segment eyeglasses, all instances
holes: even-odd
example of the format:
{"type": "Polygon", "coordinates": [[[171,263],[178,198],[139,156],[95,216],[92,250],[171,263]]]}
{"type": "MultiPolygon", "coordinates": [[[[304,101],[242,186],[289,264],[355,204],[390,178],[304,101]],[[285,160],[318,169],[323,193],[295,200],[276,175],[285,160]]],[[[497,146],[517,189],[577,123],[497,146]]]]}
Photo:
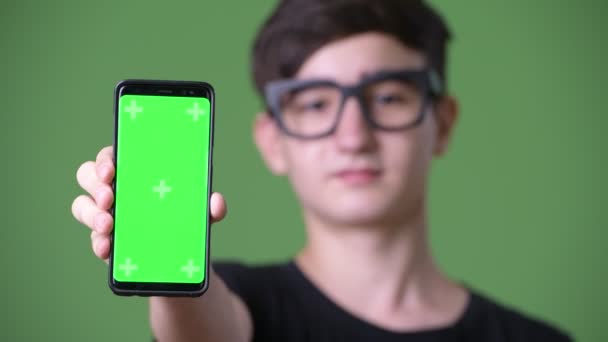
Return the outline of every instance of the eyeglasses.
{"type": "Polygon", "coordinates": [[[418,125],[422,120],[430,100],[442,94],[442,84],[435,71],[427,69],[384,71],[376,73],[364,78],[357,85],[343,86],[331,80],[318,79],[300,80],[291,79],[272,81],[265,86],[266,101],[272,116],[276,119],[281,130],[289,136],[304,139],[315,139],[331,135],[337,128],[345,102],[352,96],[356,98],[366,121],[372,128],[388,131],[404,130],[418,125]]]}

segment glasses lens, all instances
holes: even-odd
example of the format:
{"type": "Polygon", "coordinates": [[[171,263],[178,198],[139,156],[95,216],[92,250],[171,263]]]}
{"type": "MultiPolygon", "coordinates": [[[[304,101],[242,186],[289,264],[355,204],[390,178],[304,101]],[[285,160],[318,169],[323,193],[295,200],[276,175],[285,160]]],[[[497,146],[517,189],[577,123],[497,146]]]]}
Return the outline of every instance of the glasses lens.
{"type": "Polygon", "coordinates": [[[407,126],[415,122],[421,113],[423,100],[423,95],[420,87],[413,82],[402,80],[385,80],[368,85],[365,89],[364,94],[366,105],[374,122],[380,127],[390,129],[396,129],[407,126]]]}
{"type": "Polygon", "coordinates": [[[323,134],[329,132],[335,122],[340,107],[341,93],[339,89],[331,86],[322,85],[320,86],[309,87],[289,92],[283,95],[280,100],[283,125],[289,132],[303,136],[314,136],[323,134]]]}

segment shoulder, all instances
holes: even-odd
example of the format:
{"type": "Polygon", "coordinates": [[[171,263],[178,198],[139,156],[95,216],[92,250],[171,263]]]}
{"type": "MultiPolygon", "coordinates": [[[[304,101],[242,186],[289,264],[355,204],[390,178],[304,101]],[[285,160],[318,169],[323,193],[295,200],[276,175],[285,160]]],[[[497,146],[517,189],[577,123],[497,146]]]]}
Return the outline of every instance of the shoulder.
{"type": "Polygon", "coordinates": [[[213,267],[216,273],[226,282],[229,287],[242,288],[248,286],[254,286],[264,280],[276,280],[284,274],[287,263],[275,263],[269,264],[249,265],[241,262],[231,261],[219,261],[213,263],[213,267]]]}
{"type": "Polygon", "coordinates": [[[548,341],[565,342],[572,341],[572,338],[564,331],[552,324],[539,319],[510,306],[497,301],[475,290],[471,290],[471,302],[469,316],[469,328],[480,332],[484,335],[490,335],[494,334],[505,337],[509,341],[548,341]]]}

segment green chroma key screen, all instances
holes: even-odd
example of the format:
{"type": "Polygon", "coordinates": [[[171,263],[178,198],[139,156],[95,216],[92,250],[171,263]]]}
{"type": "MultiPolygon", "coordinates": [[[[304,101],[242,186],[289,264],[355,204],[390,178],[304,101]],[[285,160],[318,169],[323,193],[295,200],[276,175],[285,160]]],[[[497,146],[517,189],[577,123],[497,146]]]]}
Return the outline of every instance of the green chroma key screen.
{"type": "Polygon", "coordinates": [[[205,274],[206,230],[208,211],[208,161],[210,126],[210,103],[208,98],[146,95],[122,95],[119,101],[117,135],[115,221],[113,265],[113,276],[116,281],[126,282],[181,283],[202,283],[205,274]]]}

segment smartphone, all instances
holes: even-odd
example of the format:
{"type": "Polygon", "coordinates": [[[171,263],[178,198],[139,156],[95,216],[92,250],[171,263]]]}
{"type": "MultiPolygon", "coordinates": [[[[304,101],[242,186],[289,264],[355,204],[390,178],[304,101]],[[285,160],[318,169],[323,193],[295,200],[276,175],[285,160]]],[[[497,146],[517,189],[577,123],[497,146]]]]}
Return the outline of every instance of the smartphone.
{"type": "Polygon", "coordinates": [[[126,80],[117,84],[115,91],[115,105],[114,157],[116,172],[113,185],[115,201],[111,212],[114,218],[114,225],[109,263],[109,285],[112,291],[119,295],[160,296],[201,296],[208,286],[210,222],[209,201],[211,193],[214,114],[214,91],[212,86],[206,82],[142,80],[126,80]]]}

